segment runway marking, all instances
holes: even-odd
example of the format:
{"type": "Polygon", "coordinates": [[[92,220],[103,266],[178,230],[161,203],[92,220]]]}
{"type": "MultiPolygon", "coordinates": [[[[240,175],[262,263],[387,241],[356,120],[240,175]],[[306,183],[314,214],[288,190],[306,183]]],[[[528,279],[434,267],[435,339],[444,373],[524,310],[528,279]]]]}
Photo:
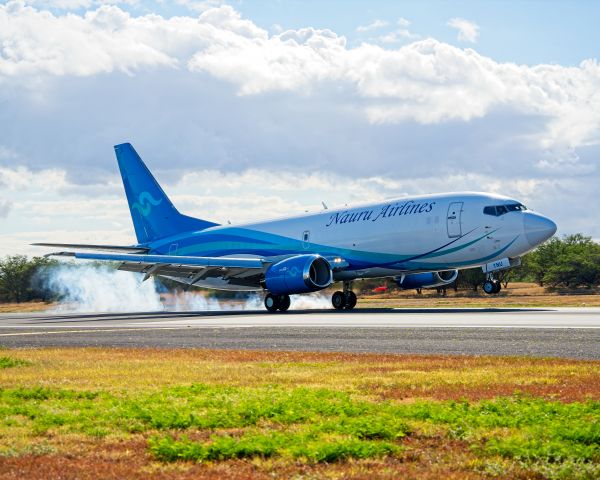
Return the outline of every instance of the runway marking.
{"type": "Polygon", "coordinates": [[[416,324],[394,325],[336,325],[332,324],[312,325],[291,325],[182,325],[171,327],[155,327],[131,328],[124,327],[120,328],[104,329],[95,328],[94,326],[86,327],[82,330],[62,330],[63,326],[50,327],[58,330],[54,331],[23,332],[13,333],[1,333],[0,337],[7,337],[41,335],[54,335],[71,333],[75,334],[82,333],[141,332],[151,331],[196,329],[200,330],[207,329],[218,329],[222,330],[233,329],[260,328],[262,329],[271,328],[283,329],[288,328],[303,328],[307,329],[330,328],[351,328],[366,329],[370,328],[425,329],[505,329],[566,330],[571,330],[600,329],[600,326],[571,326],[531,325],[428,325],[416,324]]]}
{"type": "MultiPolygon", "coordinates": [[[[51,331],[27,332],[0,334],[0,337],[13,336],[42,335],[62,334],[69,333],[88,333],[93,332],[102,333],[111,332],[134,331],[163,330],[179,330],[186,327],[182,326],[174,327],[139,328],[126,328],[104,329],[95,329],[92,325],[85,330],[69,330],[51,331]]],[[[62,328],[60,327],[52,327],[55,328],[62,328]]],[[[13,328],[19,328],[18,326],[13,328]]],[[[36,328],[35,326],[30,328],[36,328]]]]}

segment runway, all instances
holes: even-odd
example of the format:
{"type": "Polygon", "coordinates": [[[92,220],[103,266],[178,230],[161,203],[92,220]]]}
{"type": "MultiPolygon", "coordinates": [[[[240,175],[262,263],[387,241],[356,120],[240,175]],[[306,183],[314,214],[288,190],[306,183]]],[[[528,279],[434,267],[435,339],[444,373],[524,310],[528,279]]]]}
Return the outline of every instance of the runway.
{"type": "Polygon", "coordinates": [[[0,347],[104,346],[109,347],[209,348],[397,353],[543,356],[588,359],[600,359],[600,308],[550,308],[528,309],[498,308],[494,309],[358,309],[346,312],[327,310],[290,311],[283,314],[268,314],[262,311],[198,312],[148,312],[113,314],[0,314],[0,347]]]}

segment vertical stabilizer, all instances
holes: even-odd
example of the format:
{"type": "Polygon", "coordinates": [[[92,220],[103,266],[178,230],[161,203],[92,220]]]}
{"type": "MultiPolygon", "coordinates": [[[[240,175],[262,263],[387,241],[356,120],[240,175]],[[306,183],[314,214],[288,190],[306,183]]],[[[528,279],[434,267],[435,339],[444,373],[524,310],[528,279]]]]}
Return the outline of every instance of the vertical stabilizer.
{"type": "Polygon", "coordinates": [[[157,239],[189,231],[205,229],[218,224],[190,217],[179,213],[145,165],[131,144],[125,143],[114,147],[128,202],[138,242],[142,244],[148,243],[157,239]]]}

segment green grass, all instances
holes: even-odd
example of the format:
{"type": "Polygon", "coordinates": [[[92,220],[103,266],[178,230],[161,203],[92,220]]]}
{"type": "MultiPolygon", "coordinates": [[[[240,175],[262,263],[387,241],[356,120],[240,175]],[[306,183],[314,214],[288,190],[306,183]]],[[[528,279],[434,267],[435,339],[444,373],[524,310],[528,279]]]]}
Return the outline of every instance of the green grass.
{"type": "Polygon", "coordinates": [[[3,357],[0,357],[0,369],[10,368],[30,365],[31,363],[27,361],[18,359],[14,359],[10,357],[5,356],[1,356],[3,357]]]}
{"type": "Polygon", "coordinates": [[[115,393],[52,388],[9,388],[0,390],[0,436],[5,436],[14,428],[33,437],[73,433],[97,437],[141,433],[148,436],[148,448],[155,458],[163,461],[186,460],[200,461],[258,457],[282,457],[317,462],[329,462],[350,458],[369,458],[400,454],[403,440],[427,424],[451,438],[465,440],[481,458],[503,458],[534,465],[592,465],[600,461],[600,401],[564,403],[529,397],[507,397],[478,402],[418,401],[412,403],[376,402],[357,399],[345,392],[322,388],[287,388],[282,386],[244,387],[194,384],[168,387],[155,392],[115,393]]]}

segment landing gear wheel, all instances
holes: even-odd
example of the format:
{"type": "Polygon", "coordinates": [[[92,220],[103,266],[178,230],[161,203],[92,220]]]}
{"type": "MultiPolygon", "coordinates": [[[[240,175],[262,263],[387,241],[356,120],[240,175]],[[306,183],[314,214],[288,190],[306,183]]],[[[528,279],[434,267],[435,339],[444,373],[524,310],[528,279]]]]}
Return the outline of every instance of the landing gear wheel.
{"type": "Polygon", "coordinates": [[[501,291],[502,285],[501,287],[501,282],[498,280],[493,280],[494,285],[495,285],[493,294],[494,293],[497,294],[501,291]]]}
{"type": "Polygon", "coordinates": [[[267,310],[271,313],[273,313],[277,311],[279,307],[279,296],[276,296],[269,293],[270,294],[267,294],[264,300],[264,304],[267,310]]]}
{"type": "Polygon", "coordinates": [[[352,291],[347,291],[345,294],[345,309],[350,310],[354,308],[356,306],[357,302],[357,298],[356,294],[352,291]]]}
{"type": "Polygon", "coordinates": [[[332,296],[332,304],[335,309],[340,310],[344,309],[346,305],[346,297],[343,292],[339,291],[336,291],[332,296]]]}
{"type": "Polygon", "coordinates": [[[492,294],[497,293],[496,290],[497,287],[494,282],[495,281],[487,280],[483,283],[483,289],[486,294],[492,294]]]}
{"type": "Polygon", "coordinates": [[[278,309],[282,312],[284,312],[288,310],[290,306],[291,301],[290,300],[290,296],[286,294],[279,296],[279,304],[278,309]]]}

